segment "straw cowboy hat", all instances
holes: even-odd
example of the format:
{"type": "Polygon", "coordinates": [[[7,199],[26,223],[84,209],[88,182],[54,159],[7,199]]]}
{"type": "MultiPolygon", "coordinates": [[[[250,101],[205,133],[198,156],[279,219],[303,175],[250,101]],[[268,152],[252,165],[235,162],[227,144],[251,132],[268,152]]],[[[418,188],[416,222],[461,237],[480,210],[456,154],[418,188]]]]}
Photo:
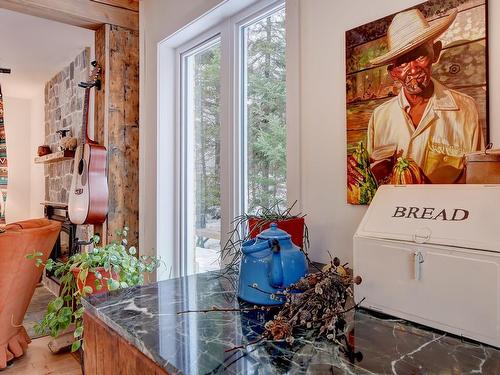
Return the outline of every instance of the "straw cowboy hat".
{"type": "Polygon", "coordinates": [[[388,52],[369,61],[373,65],[383,65],[388,63],[429,41],[435,40],[439,36],[448,29],[455,19],[458,12],[455,8],[451,14],[445,17],[432,25],[429,24],[421,12],[416,8],[396,14],[389,27],[387,32],[388,52]]]}

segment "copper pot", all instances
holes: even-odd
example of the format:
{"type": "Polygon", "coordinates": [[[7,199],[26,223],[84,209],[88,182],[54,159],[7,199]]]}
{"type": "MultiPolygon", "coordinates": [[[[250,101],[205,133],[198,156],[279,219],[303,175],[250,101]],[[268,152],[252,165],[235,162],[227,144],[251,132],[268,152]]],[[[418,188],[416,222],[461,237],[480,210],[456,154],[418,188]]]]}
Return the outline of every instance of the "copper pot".
{"type": "Polygon", "coordinates": [[[50,146],[46,145],[43,145],[38,147],[38,156],[40,157],[51,153],[51,151],[50,146]]]}

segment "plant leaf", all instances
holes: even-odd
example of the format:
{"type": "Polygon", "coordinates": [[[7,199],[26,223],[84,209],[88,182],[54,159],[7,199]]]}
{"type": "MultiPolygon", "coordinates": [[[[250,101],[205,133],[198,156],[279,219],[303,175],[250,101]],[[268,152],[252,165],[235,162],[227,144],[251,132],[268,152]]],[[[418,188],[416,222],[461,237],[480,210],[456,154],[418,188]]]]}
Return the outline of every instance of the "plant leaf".
{"type": "Polygon", "coordinates": [[[84,268],[86,269],[81,269],[78,275],[78,278],[84,283],[86,281],[88,274],[89,271],[88,268],[84,268]]]}
{"type": "Polygon", "coordinates": [[[78,338],[79,337],[83,334],[83,331],[84,327],[82,326],[80,326],[76,328],[74,332],[74,338],[78,338]]]}
{"type": "Polygon", "coordinates": [[[63,307],[64,301],[62,297],[58,297],[55,299],[50,303],[49,304],[49,312],[53,312],[57,311],[63,307]],[[51,306],[52,304],[52,309],[50,308],[51,306]]]}
{"type": "Polygon", "coordinates": [[[73,314],[76,319],[80,318],[83,315],[84,311],[84,307],[81,307],[75,311],[74,314],[73,314]]]}
{"type": "Polygon", "coordinates": [[[76,351],[81,347],[81,340],[76,340],[78,341],[74,341],[71,347],[71,352],[75,352],[76,351]]]}

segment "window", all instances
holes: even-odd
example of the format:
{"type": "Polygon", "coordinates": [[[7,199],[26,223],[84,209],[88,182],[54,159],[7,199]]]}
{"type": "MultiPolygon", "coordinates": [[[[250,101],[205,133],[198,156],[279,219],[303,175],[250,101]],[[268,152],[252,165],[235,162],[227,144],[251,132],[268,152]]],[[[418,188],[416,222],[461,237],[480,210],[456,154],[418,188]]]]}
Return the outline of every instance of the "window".
{"type": "Polygon", "coordinates": [[[247,213],[254,213],[259,206],[269,207],[279,201],[286,206],[286,130],[285,115],[286,109],[285,28],[285,9],[281,8],[243,27],[242,32],[242,59],[244,68],[242,80],[244,84],[242,94],[244,99],[243,124],[246,136],[244,140],[246,153],[244,160],[244,184],[246,198],[245,207],[247,213]]]}
{"type": "Polygon", "coordinates": [[[183,263],[185,273],[203,272],[218,268],[218,256],[220,248],[220,234],[221,230],[220,207],[220,71],[221,43],[218,37],[182,55],[182,130],[182,179],[184,200],[185,256],[183,263]]]}
{"type": "Polygon", "coordinates": [[[271,2],[271,6],[230,19],[177,49],[179,82],[177,93],[179,98],[177,124],[180,136],[178,182],[180,203],[178,210],[180,241],[179,274],[189,274],[217,269],[221,266],[219,258],[220,249],[226,239],[224,235],[231,230],[232,218],[244,212],[252,213],[260,206],[269,206],[279,200],[286,206],[286,132],[285,109],[286,101],[285,68],[285,11],[282,3],[271,2]]]}

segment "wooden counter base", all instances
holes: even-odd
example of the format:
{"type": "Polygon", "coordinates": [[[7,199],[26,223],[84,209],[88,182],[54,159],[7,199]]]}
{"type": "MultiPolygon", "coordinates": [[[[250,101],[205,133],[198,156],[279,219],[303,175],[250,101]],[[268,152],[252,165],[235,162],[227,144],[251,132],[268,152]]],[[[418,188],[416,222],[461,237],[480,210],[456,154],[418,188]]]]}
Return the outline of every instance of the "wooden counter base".
{"type": "Polygon", "coordinates": [[[89,313],[84,313],[84,365],[85,375],[162,375],[169,374],[151,360],[121,337],[113,330],[108,327],[97,318],[89,313]]]}

